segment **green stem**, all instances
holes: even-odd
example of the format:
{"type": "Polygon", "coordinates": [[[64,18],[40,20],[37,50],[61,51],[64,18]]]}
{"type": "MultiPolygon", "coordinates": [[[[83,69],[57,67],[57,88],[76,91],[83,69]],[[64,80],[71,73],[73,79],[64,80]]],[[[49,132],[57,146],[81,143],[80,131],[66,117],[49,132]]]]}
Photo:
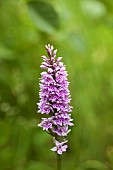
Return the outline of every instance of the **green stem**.
{"type": "Polygon", "coordinates": [[[57,154],[57,170],[61,170],[61,155],[57,154]]]}

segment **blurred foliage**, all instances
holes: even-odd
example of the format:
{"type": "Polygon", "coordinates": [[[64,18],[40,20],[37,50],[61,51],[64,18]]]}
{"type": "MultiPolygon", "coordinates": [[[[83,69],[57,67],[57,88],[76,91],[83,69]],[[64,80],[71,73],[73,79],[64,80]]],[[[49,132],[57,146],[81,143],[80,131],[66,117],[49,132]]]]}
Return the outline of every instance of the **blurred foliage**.
{"type": "Polygon", "coordinates": [[[44,45],[49,43],[54,45],[58,50],[58,55],[63,56],[63,60],[67,67],[68,73],[69,73],[70,89],[72,96],[72,104],[74,108],[72,114],[75,124],[69,137],[69,146],[68,151],[62,157],[62,170],[109,170],[113,169],[113,36],[113,0],[17,0],[1,0],[0,3],[0,170],[50,170],[55,169],[56,159],[55,154],[49,150],[52,146],[52,138],[36,126],[40,120],[40,116],[36,113],[37,109],[36,103],[38,102],[39,83],[40,71],[41,55],[45,54],[44,45]]]}

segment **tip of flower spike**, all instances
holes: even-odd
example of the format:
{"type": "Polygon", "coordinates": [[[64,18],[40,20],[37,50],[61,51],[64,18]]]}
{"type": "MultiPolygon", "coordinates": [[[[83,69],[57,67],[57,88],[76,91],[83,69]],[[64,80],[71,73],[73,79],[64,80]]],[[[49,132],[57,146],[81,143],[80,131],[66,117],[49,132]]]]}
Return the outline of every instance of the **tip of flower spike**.
{"type": "Polygon", "coordinates": [[[53,50],[54,49],[53,45],[48,44],[46,45],[45,46],[46,49],[50,49],[53,50]]]}
{"type": "Polygon", "coordinates": [[[50,58],[51,55],[52,57],[52,52],[54,48],[54,47],[49,44],[47,45],[45,45],[46,50],[50,58]]]}

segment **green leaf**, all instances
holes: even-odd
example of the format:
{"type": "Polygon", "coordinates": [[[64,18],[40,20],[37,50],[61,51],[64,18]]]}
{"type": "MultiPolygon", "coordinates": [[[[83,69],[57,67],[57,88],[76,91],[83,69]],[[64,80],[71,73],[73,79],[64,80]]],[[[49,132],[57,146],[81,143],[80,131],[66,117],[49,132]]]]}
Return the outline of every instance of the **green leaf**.
{"type": "Polygon", "coordinates": [[[59,24],[59,19],[58,15],[52,5],[48,3],[41,1],[30,1],[32,2],[28,2],[28,7],[30,8],[28,8],[32,19],[35,24],[41,31],[48,32],[53,32],[54,30],[59,28],[60,22],[59,24]]]}

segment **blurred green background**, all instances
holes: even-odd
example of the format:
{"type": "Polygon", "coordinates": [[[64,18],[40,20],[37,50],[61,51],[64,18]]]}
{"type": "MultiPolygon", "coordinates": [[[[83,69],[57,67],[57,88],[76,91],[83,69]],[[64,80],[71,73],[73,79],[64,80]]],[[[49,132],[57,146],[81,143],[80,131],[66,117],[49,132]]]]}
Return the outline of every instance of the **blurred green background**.
{"type": "Polygon", "coordinates": [[[56,166],[56,155],[49,149],[53,146],[51,137],[36,126],[40,121],[40,115],[37,114],[37,108],[36,104],[39,100],[39,80],[41,69],[39,67],[42,61],[40,56],[46,54],[44,46],[49,43],[55,46],[58,50],[58,56],[63,56],[63,61],[66,65],[69,74],[68,78],[70,82],[70,89],[72,96],[71,104],[74,108],[72,114],[75,124],[69,137],[69,147],[67,152],[62,155],[62,170],[109,170],[113,169],[113,1],[111,0],[26,0],[0,0],[0,170],[53,170],[56,166]]]}

